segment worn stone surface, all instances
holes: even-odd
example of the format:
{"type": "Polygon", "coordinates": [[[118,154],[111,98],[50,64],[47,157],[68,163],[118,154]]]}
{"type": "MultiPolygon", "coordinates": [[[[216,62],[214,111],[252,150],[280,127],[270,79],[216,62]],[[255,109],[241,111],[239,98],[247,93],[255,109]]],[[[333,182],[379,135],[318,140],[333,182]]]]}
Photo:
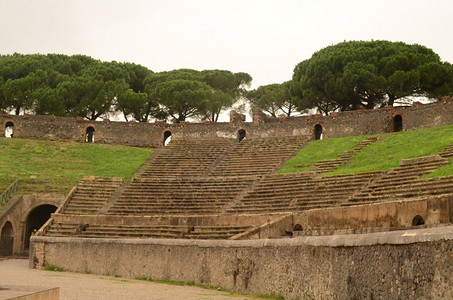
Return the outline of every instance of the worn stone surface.
{"type": "Polygon", "coordinates": [[[12,226],[14,240],[13,247],[13,253],[19,253],[24,251],[24,240],[29,238],[29,234],[27,234],[27,221],[30,214],[33,210],[43,205],[52,205],[57,207],[62,203],[65,198],[63,194],[50,193],[48,194],[40,194],[18,195],[9,200],[7,204],[2,209],[0,217],[0,233],[8,221],[12,226]]]}
{"type": "Polygon", "coordinates": [[[116,274],[127,277],[146,276],[157,279],[187,281],[210,285],[218,285],[229,289],[262,294],[280,294],[290,299],[298,297],[302,299],[374,299],[378,298],[401,299],[451,299],[453,295],[452,285],[453,259],[453,226],[426,229],[357,235],[345,235],[284,239],[233,241],[209,241],[152,239],[148,240],[81,239],[34,237],[32,243],[45,244],[46,251],[43,257],[33,256],[31,262],[35,265],[57,264],[76,272],[94,271],[100,274],[116,274]]]}

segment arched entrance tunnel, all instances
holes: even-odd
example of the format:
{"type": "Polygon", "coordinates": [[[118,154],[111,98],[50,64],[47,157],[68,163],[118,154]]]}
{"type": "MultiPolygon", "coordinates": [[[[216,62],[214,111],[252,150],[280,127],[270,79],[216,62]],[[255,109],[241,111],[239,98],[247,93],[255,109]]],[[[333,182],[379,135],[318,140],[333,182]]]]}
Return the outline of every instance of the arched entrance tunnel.
{"type": "Polygon", "coordinates": [[[6,222],[1,231],[0,240],[0,256],[7,256],[12,255],[13,252],[14,236],[13,228],[11,222],[7,221],[9,222],[6,222]]]}
{"type": "Polygon", "coordinates": [[[32,210],[27,218],[26,225],[24,241],[24,249],[29,249],[29,240],[34,230],[40,230],[38,229],[47,222],[53,212],[54,213],[56,211],[57,207],[53,205],[44,205],[38,206],[32,210]]]}

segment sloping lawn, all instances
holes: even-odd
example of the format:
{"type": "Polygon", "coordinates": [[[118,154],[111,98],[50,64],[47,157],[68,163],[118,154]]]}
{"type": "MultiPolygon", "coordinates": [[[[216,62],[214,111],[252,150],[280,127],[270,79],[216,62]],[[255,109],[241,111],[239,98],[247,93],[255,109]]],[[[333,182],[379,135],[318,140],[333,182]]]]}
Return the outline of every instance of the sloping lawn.
{"type": "Polygon", "coordinates": [[[123,177],[127,182],[131,176],[148,158],[154,149],[112,145],[76,143],[72,142],[0,138],[0,191],[4,190],[16,179],[20,179],[19,192],[41,192],[45,191],[68,192],[84,176],[123,177]]]}
{"type": "Polygon", "coordinates": [[[334,175],[356,173],[384,170],[392,168],[399,167],[399,159],[407,159],[425,156],[445,151],[446,147],[453,143],[453,125],[448,126],[438,127],[427,129],[408,131],[395,134],[387,134],[383,135],[381,140],[366,147],[361,151],[357,153],[352,157],[352,161],[349,165],[341,166],[327,175],[334,175]]]}
{"type": "MultiPolygon", "coordinates": [[[[439,127],[380,135],[382,139],[369,145],[354,155],[351,159],[351,164],[340,166],[325,176],[358,173],[387,170],[398,166],[400,159],[406,159],[420,157],[442,152],[445,150],[448,145],[453,144],[453,125],[439,127]]],[[[304,148],[283,167],[277,173],[285,173],[309,171],[312,169],[305,167],[297,167],[315,163],[320,160],[335,159],[339,157],[339,155],[356,147],[360,141],[365,140],[367,136],[336,138],[313,141],[304,148]]],[[[437,169],[433,174],[427,176],[431,177],[453,175],[453,164],[437,169]]]]}
{"type": "Polygon", "coordinates": [[[321,140],[315,140],[302,149],[299,153],[286,163],[277,173],[288,173],[308,171],[312,171],[312,168],[304,167],[299,167],[306,165],[313,164],[320,160],[337,159],[342,154],[355,148],[361,141],[366,140],[369,136],[357,136],[353,137],[336,138],[321,140]]]}

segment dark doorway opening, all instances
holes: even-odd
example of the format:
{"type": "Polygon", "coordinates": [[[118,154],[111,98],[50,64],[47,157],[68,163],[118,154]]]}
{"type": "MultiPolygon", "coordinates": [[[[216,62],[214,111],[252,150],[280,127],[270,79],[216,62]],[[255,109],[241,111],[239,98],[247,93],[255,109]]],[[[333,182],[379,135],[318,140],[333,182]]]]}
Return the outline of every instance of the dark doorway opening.
{"type": "Polygon", "coordinates": [[[322,140],[323,136],[323,129],[321,125],[320,124],[316,124],[314,128],[315,141],[316,140],[322,140]]]}
{"type": "Polygon", "coordinates": [[[163,145],[166,146],[171,142],[172,137],[172,133],[170,131],[166,131],[164,132],[163,141],[163,145]]]}
{"type": "Polygon", "coordinates": [[[86,132],[86,142],[89,143],[94,143],[94,135],[95,129],[91,126],[89,127],[87,127],[86,132]]]}
{"type": "Polygon", "coordinates": [[[7,122],[5,126],[5,137],[10,138],[14,137],[13,136],[14,130],[14,123],[12,122],[7,122]]]}
{"type": "Polygon", "coordinates": [[[246,131],[244,129],[240,129],[238,132],[238,141],[240,142],[244,139],[246,138],[246,131]]]}
{"type": "Polygon", "coordinates": [[[414,217],[412,221],[412,226],[417,226],[424,225],[425,223],[424,218],[419,215],[418,215],[414,217]]]}
{"type": "Polygon", "coordinates": [[[403,119],[401,115],[395,115],[393,119],[393,132],[399,132],[403,131],[403,119]]]}
{"type": "Polygon", "coordinates": [[[14,235],[12,225],[10,221],[6,222],[3,228],[2,229],[0,239],[0,256],[9,256],[13,254],[14,235]]]}
{"type": "Polygon", "coordinates": [[[303,228],[301,224],[295,224],[293,228],[293,231],[303,231],[303,228]]]}
{"type": "Polygon", "coordinates": [[[52,213],[56,212],[57,207],[53,205],[42,205],[33,209],[30,213],[26,222],[26,227],[24,245],[24,249],[29,249],[29,240],[34,230],[39,230],[50,218],[52,213]]]}

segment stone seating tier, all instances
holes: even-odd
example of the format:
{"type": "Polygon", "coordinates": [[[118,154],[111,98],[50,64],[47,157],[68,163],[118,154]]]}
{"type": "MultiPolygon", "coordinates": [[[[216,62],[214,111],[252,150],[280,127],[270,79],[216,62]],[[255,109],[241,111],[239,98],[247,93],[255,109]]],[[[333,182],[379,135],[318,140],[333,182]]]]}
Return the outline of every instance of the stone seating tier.
{"type": "Polygon", "coordinates": [[[149,179],[139,178],[130,183],[128,187],[124,190],[119,198],[109,210],[106,214],[116,214],[123,215],[127,214],[142,215],[165,214],[185,214],[220,213],[224,207],[233,201],[251,185],[256,179],[255,175],[246,177],[237,177],[219,178],[215,177],[195,178],[157,179],[149,179]]]}
{"type": "Polygon", "coordinates": [[[222,226],[196,226],[174,225],[116,225],[100,224],[92,225],[88,224],[66,223],[61,223],[53,222],[46,232],[46,236],[63,237],[102,238],[176,238],[199,239],[227,239],[233,236],[253,228],[253,226],[221,225],[222,226]]]}
{"type": "Polygon", "coordinates": [[[120,178],[87,177],[84,177],[77,186],[75,191],[63,209],[61,213],[68,214],[95,214],[99,212],[107,201],[108,201],[119,188],[124,181],[120,178]]]}
{"type": "Polygon", "coordinates": [[[324,177],[306,177],[303,173],[281,174],[268,175],[248,193],[226,211],[231,214],[240,213],[290,212],[296,210],[301,210],[334,206],[346,201],[357,189],[368,183],[381,173],[378,172],[370,172],[370,173],[324,177]]]}
{"type": "Polygon", "coordinates": [[[453,194],[453,175],[444,177],[425,179],[418,179],[406,184],[392,187],[387,190],[385,189],[374,190],[367,194],[361,194],[349,200],[350,202],[344,205],[353,204],[366,204],[372,202],[381,202],[396,201],[414,198],[422,198],[428,196],[438,196],[442,195],[453,194]]]}
{"type": "Polygon", "coordinates": [[[422,187],[423,190],[433,190],[433,187],[428,186],[424,183],[430,182],[419,177],[428,174],[440,167],[447,164],[448,160],[438,155],[431,155],[431,156],[412,159],[402,161],[399,167],[390,170],[377,178],[368,185],[357,191],[349,200],[350,202],[359,203],[366,203],[372,201],[377,201],[387,199],[402,199],[420,196],[421,191],[408,193],[403,191],[415,186],[422,187]]]}
{"type": "Polygon", "coordinates": [[[327,173],[333,170],[341,165],[347,164],[350,160],[354,154],[360,151],[367,146],[379,140],[381,138],[378,136],[374,136],[360,142],[355,148],[344,153],[340,155],[338,159],[322,160],[310,165],[302,165],[299,167],[309,167],[313,168],[316,173],[320,174],[327,173]]]}
{"type": "Polygon", "coordinates": [[[297,152],[309,139],[309,137],[301,136],[297,137],[283,137],[273,138],[251,139],[245,139],[240,142],[232,149],[228,153],[213,169],[209,175],[214,176],[252,175],[260,175],[272,172],[277,167],[281,165],[286,160],[297,152]]]}
{"type": "Polygon", "coordinates": [[[230,148],[235,142],[234,140],[222,139],[216,140],[192,140],[188,141],[182,140],[177,140],[173,141],[167,146],[161,149],[148,166],[139,176],[140,178],[163,177],[185,177],[202,176],[212,164],[230,148]]]}

